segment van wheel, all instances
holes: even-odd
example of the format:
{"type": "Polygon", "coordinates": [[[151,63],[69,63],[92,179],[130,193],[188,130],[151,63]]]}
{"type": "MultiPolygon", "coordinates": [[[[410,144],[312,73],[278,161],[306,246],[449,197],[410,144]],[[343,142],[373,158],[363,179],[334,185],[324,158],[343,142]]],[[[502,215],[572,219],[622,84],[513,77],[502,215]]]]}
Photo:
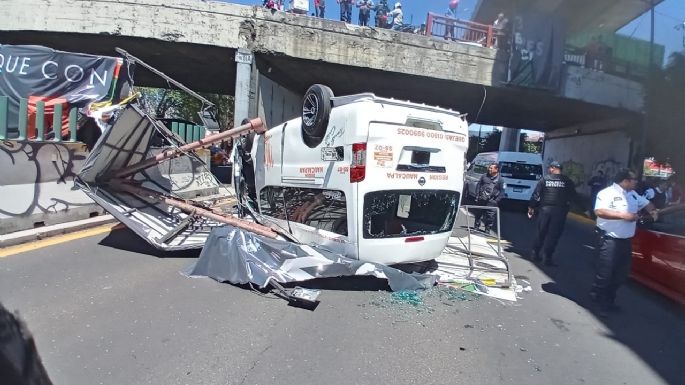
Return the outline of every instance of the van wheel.
{"type": "Polygon", "coordinates": [[[322,141],[326,133],[331,110],[331,100],[333,93],[329,87],[319,84],[314,84],[306,92],[303,100],[302,113],[302,135],[304,143],[311,148],[318,146],[322,141]]]}

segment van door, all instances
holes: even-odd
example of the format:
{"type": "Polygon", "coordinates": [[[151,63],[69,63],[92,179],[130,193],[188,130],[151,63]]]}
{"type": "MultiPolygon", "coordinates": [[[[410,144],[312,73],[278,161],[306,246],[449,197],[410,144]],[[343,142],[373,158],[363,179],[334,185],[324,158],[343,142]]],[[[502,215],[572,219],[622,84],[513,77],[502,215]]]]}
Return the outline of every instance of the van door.
{"type": "Polygon", "coordinates": [[[464,135],[442,131],[380,123],[370,123],[368,135],[365,179],[358,184],[357,200],[359,259],[389,264],[432,259],[440,254],[451,232],[457,213],[463,181],[463,156],[466,149],[466,139],[464,135]]]}

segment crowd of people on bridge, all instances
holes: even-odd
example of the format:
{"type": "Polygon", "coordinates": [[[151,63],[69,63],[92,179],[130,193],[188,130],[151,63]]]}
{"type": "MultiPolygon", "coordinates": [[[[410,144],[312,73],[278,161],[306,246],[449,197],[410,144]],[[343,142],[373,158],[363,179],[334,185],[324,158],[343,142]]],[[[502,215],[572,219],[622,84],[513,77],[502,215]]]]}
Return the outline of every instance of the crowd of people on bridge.
{"type": "MultiPolygon", "coordinates": [[[[373,19],[373,27],[391,29],[397,31],[419,34],[424,34],[426,30],[426,25],[415,26],[406,24],[402,3],[398,1],[390,5],[387,0],[377,0],[377,4],[372,0],[335,0],[339,7],[340,15],[339,20],[348,23],[353,23],[352,17],[353,9],[358,8],[358,25],[368,27],[372,26],[371,22],[373,19]]],[[[314,6],[307,0],[301,0],[310,6],[306,7],[297,4],[298,0],[263,0],[262,6],[275,11],[284,11],[302,14],[310,12],[313,17],[325,18],[327,8],[326,0],[311,0],[314,6]]],[[[447,10],[445,14],[445,20],[441,20],[435,23],[444,25],[444,40],[459,40],[457,34],[457,11],[460,0],[449,0],[447,10]]],[[[497,35],[502,35],[509,20],[501,13],[492,25],[496,35],[494,39],[497,43],[497,35]]],[[[329,0],[329,4],[333,1],[329,0]]]]}

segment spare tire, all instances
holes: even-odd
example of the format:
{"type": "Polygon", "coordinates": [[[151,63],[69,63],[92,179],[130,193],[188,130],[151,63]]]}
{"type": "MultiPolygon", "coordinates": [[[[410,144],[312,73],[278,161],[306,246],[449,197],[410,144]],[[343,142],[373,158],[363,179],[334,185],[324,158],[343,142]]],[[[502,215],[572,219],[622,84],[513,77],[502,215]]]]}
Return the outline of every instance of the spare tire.
{"type": "Polygon", "coordinates": [[[322,141],[326,133],[332,106],[331,100],[334,94],[329,87],[319,84],[313,84],[307,91],[303,99],[302,116],[302,135],[304,143],[311,148],[318,146],[322,141]]]}

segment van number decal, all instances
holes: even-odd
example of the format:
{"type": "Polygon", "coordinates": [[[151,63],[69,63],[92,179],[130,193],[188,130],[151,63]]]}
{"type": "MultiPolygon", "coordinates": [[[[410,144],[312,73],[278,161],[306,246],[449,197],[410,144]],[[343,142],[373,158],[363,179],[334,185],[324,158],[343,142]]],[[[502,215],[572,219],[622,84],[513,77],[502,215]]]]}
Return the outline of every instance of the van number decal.
{"type": "Polygon", "coordinates": [[[388,145],[375,145],[374,150],[374,159],[378,167],[387,168],[392,167],[393,154],[393,150],[392,146],[388,145]]]}

